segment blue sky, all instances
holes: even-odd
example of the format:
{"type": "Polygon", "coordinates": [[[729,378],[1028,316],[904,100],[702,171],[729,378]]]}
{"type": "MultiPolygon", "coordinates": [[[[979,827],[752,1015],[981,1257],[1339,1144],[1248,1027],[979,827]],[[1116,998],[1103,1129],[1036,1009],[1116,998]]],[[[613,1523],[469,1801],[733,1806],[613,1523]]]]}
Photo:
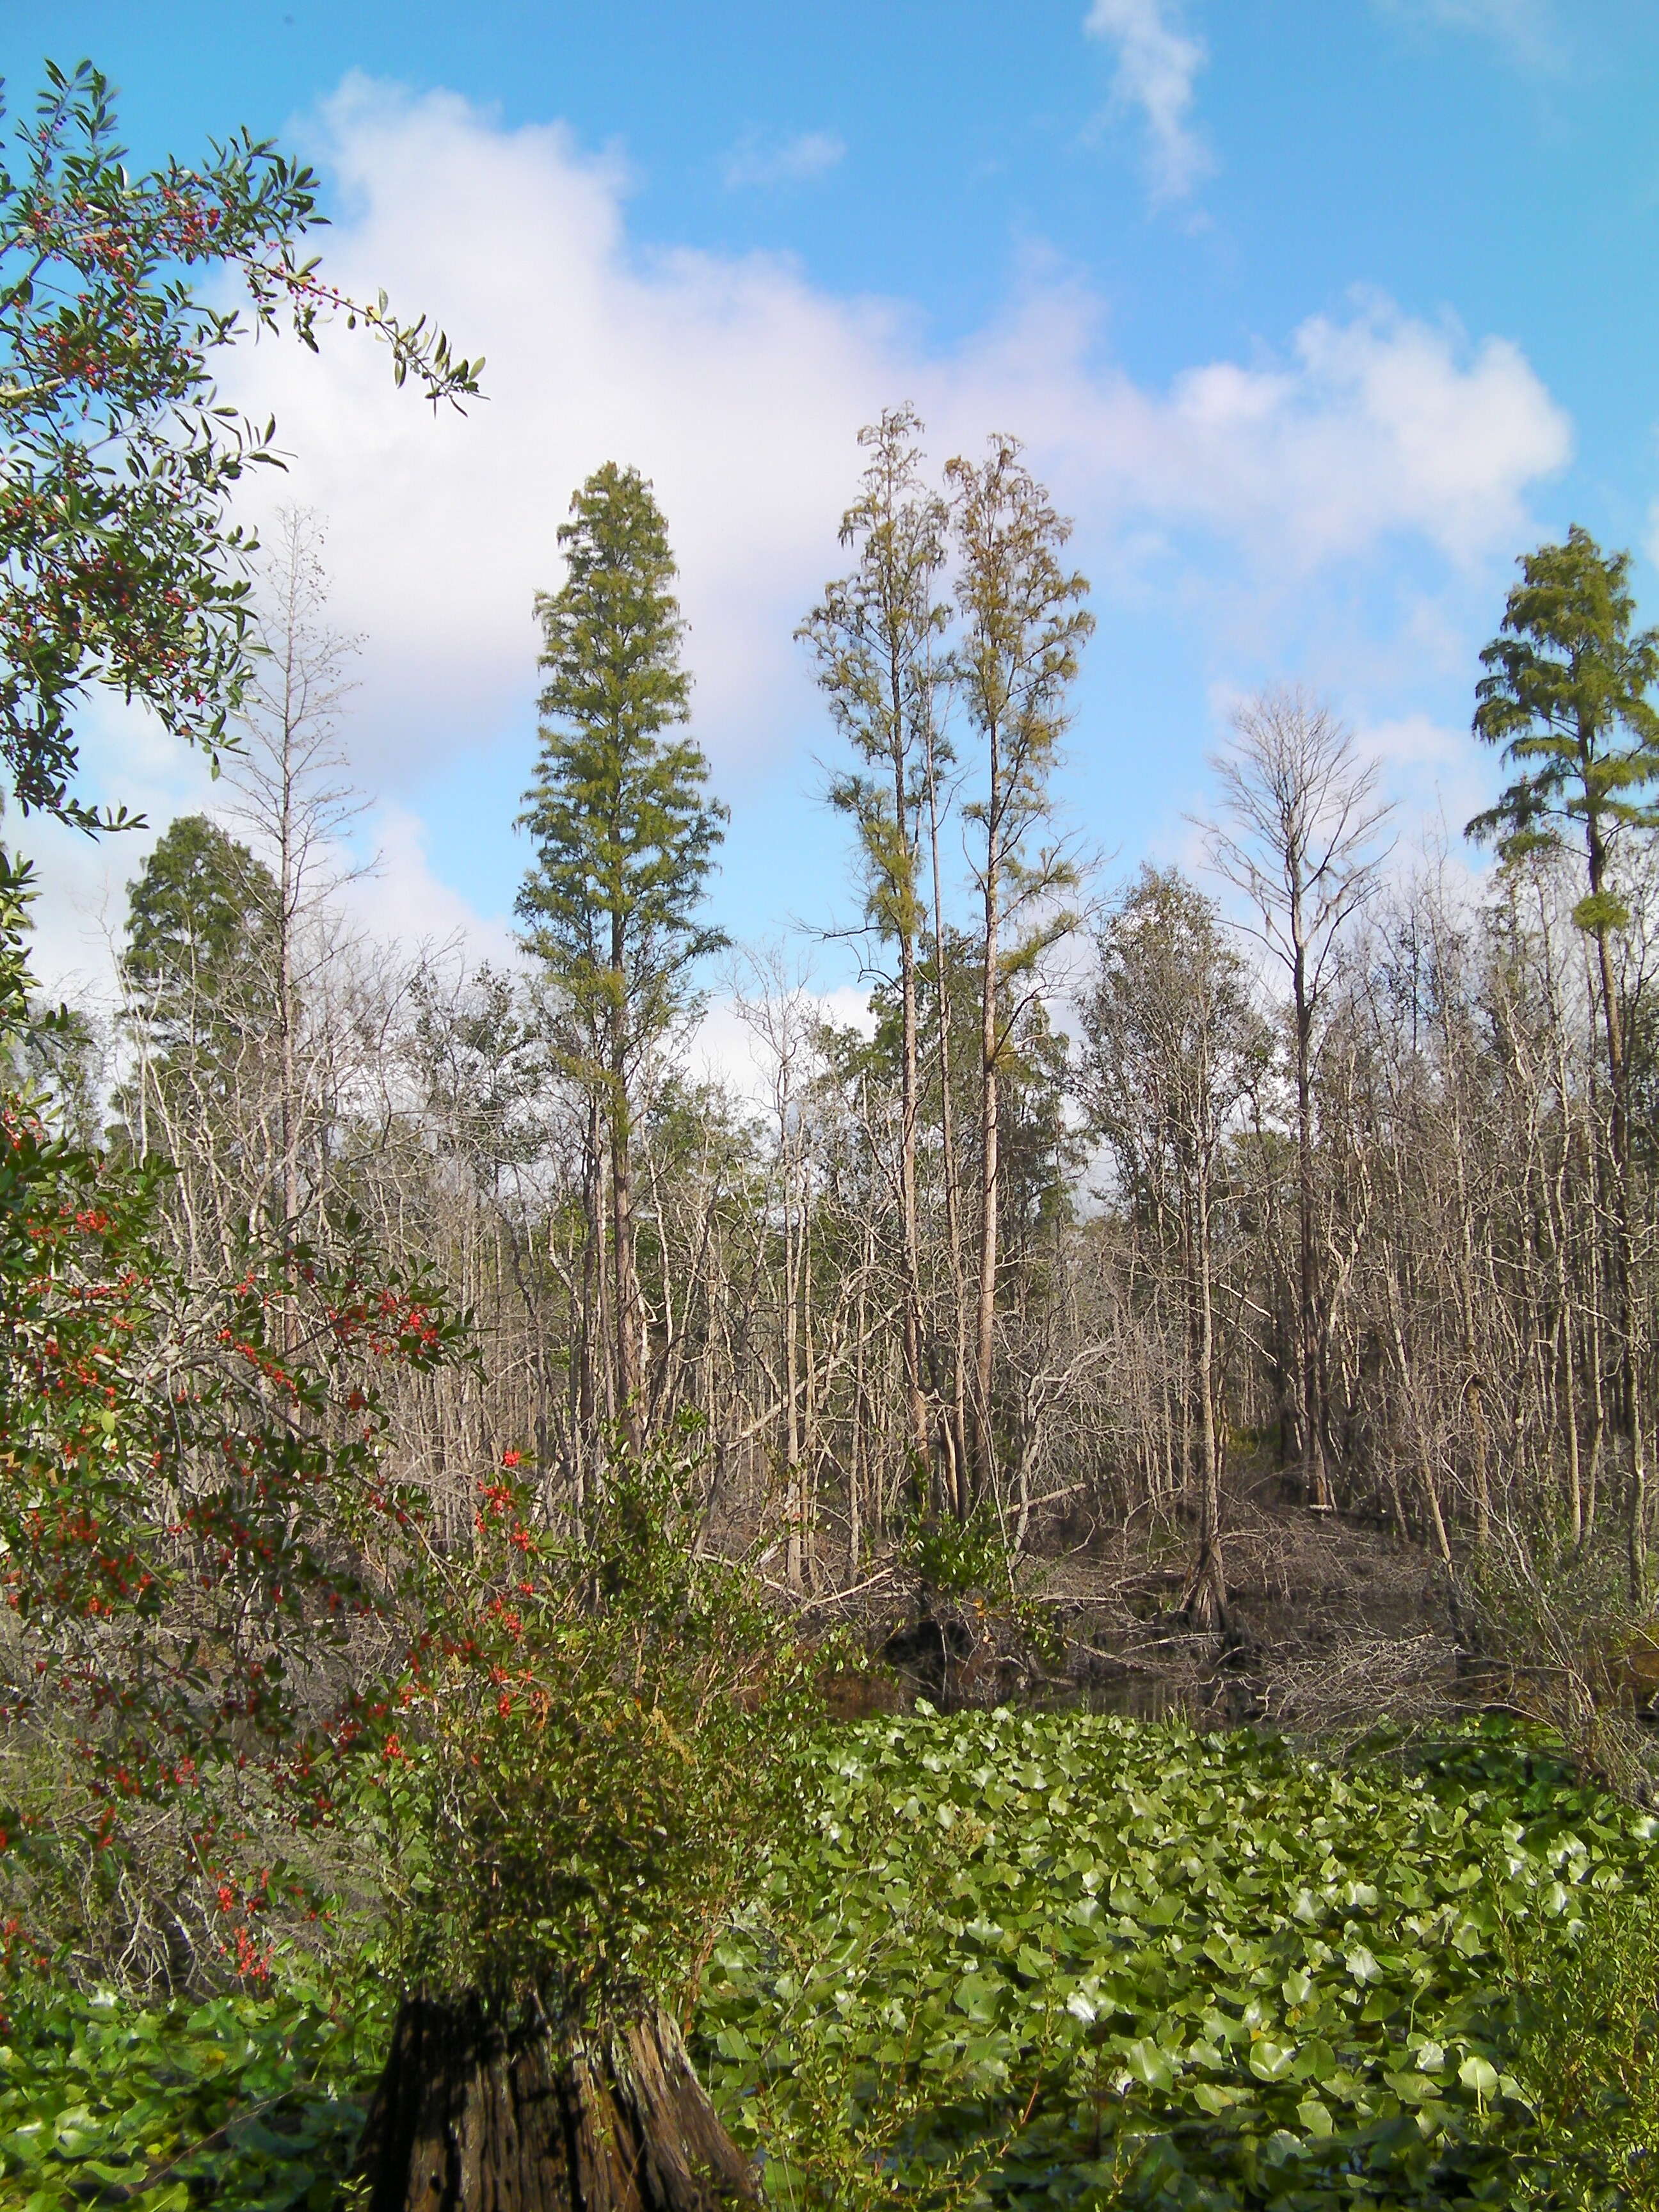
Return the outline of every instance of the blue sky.
{"type": "MultiPolygon", "coordinates": [[[[836,562],[833,526],[857,473],[852,432],[886,400],[915,397],[934,424],[939,459],[998,428],[1021,434],[1077,530],[1098,617],[1062,787],[1075,826],[1118,861],[1185,852],[1229,698],[1261,682],[1297,676],[1331,693],[1376,754],[1412,823],[1471,812],[1487,773],[1466,736],[1473,672],[1518,550],[1573,521],[1641,552],[1640,587],[1659,617],[1651,541],[1659,475],[1659,9],[1638,0],[1033,0],[1021,8],[916,0],[800,4],[377,6],[272,0],[222,5],[13,0],[0,27],[0,61],[15,106],[44,56],[95,58],[122,87],[125,130],[138,158],[191,151],[234,124],[281,136],[319,161],[337,222],[329,256],[345,278],[434,312],[464,349],[488,354],[489,401],[465,422],[432,422],[343,332],[320,367],[266,346],[234,364],[234,396],[280,414],[296,495],[328,516],[343,623],[365,637],[351,737],[387,855],[373,919],[404,933],[459,927],[498,943],[523,859],[508,825],[533,752],[533,587],[557,581],[553,534],[575,480],[610,453],[653,474],[682,554],[702,737],[733,813],[719,910],[740,936],[846,915],[842,836],[817,797],[833,743],[788,633],[836,562]]],[[[162,818],[204,796],[191,768],[108,713],[88,726],[92,772],[162,818]]],[[[131,868],[46,842],[49,945],[62,968],[88,957],[84,916],[131,868]]]]}

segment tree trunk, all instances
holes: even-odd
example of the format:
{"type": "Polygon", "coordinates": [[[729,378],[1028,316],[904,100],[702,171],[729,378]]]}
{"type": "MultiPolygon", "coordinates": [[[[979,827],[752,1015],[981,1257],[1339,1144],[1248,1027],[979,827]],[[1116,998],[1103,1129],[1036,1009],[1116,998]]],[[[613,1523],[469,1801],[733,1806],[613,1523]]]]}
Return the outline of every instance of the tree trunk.
{"type": "Polygon", "coordinates": [[[934,736],[930,715],[926,732],[926,759],[933,901],[933,935],[941,1152],[947,1244],[951,1265],[952,1333],[950,1407],[943,1418],[951,1508],[959,1519],[967,1519],[971,1504],[967,1487],[966,1359],[966,1282],[962,1237],[959,1170],[957,1155],[950,1044],[950,995],[939,849],[940,832],[934,736]]]}
{"type": "Polygon", "coordinates": [[[611,1153],[612,1245],[614,1323],[617,1354],[617,1386],[623,1431],[630,1450],[636,1455],[642,1449],[644,1431],[641,1403],[641,1308],[635,1260],[630,1141],[625,1110],[612,1127],[611,1153]]]}
{"type": "MultiPolygon", "coordinates": [[[[796,1227],[796,1169],[799,1133],[792,1108],[787,1061],[781,1063],[778,1115],[782,1203],[783,1272],[783,1350],[785,1374],[782,1409],[783,1430],[782,1451],[786,1519],[786,1578],[792,1591],[801,1594],[805,1587],[805,1481],[801,1423],[801,1297],[802,1250],[796,1227]]],[[[805,1224],[809,1199],[804,1186],[800,1193],[800,1218],[805,1224]]]]}
{"type": "Polygon", "coordinates": [[[992,1405],[995,1340],[1000,1194],[999,993],[1001,884],[1000,732],[994,722],[989,732],[989,767],[986,817],[987,855],[984,884],[983,973],[981,977],[980,1247],[975,1350],[975,1458],[979,1494],[988,1498],[995,1494],[995,1449],[992,1405]]]}
{"type": "Polygon", "coordinates": [[[896,735],[894,748],[894,805],[899,842],[908,872],[899,916],[902,1028],[900,1188],[902,1245],[902,1342],[911,1446],[919,1474],[927,1465],[929,1449],[928,1416],[922,1385],[921,1308],[916,1160],[919,1109],[919,1054],[915,884],[915,836],[908,808],[903,741],[905,700],[897,667],[893,672],[891,703],[896,735]]]}
{"type": "Polygon", "coordinates": [[[641,1399],[642,1329],[635,1250],[632,1186],[632,1103],[628,1086],[629,1043],[624,930],[621,917],[613,915],[610,1004],[608,1008],[610,1062],[607,1103],[611,1156],[613,1296],[617,1392],[624,1434],[630,1451],[637,1455],[643,1447],[643,1422],[641,1399]]]}
{"type": "Polygon", "coordinates": [[[1299,884],[1293,890],[1291,908],[1293,1009],[1296,1057],[1298,1227],[1298,1327],[1304,1501],[1318,1510],[1329,1510],[1331,1501],[1325,1452],[1319,1352],[1320,1325],[1319,1255],[1316,1243],[1312,1093],[1312,1038],[1314,1012],[1307,983],[1299,884]]]}
{"type": "Polygon", "coordinates": [[[724,2130],[694,2073],[676,2025],[659,2009],[611,2030],[560,2034],[539,2016],[510,2032],[489,2019],[476,1996],[449,2002],[416,1996],[403,2001],[391,2050],[371,2105],[358,2159],[371,2212],[708,2212],[757,2200],[751,2170],[724,2130]]]}
{"type": "Polygon", "coordinates": [[[283,1243],[285,1255],[291,1248],[296,1231],[300,1206],[299,1176],[299,1128],[301,1109],[296,1061],[294,941],[299,911],[299,887],[295,880],[293,728],[286,708],[281,745],[281,790],[278,849],[278,1019],[281,1062],[280,1139],[282,1152],[283,1243]]]}
{"type": "Polygon", "coordinates": [[[1195,1151],[1193,1200],[1193,1240],[1197,1310],[1194,1379],[1200,1410],[1200,1522],[1197,1554],[1183,1598],[1183,1607],[1194,1630],[1214,1634],[1226,1629],[1228,1596],[1220,1534],[1222,1449],[1216,1416],[1216,1373],[1213,1269],[1210,1181],[1213,1168],[1213,1139],[1206,1121],[1195,1151]]]}
{"type": "MultiPolygon", "coordinates": [[[[1615,1227],[1614,1272],[1619,1303],[1621,1413],[1631,1455],[1627,1534],[1631,1596],[1639,1603],[1647,1595],[1647,1480],[1639,1385],[1638,1311],[1635,1289],[1635,1237],[1632,1201],[1632,1162],[1629,1133],[1627,1078],[1621,1012],[1607,926],[1599,921],[1594,932],[1602,999],[1611,1097],[1611,1124],[1615,1227]]],[[[1607,859],[1595,817],[1586,821],[1591,896],[1601,898],[1606,884],[1607,859]]]]}

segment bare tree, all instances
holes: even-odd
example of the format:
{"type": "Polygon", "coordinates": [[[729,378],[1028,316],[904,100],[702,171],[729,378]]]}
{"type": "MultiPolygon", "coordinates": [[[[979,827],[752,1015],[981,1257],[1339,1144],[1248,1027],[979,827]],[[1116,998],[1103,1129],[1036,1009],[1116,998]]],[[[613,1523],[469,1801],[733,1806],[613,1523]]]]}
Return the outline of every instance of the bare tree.
{"type": "Polygon", "coordinates": [[[1227,1591],[1220,1525],[1224,1423],[1215,1219],[1222,1151],[1238,1108],[1265,1057],[1261,1023],[1250,1002],[1243,961],[1224,937],[1215,908],[1180,876],[1146,869],[1113,911],[1097,938],[1097,969],[1083,1007],[1084,1044],[1078,1067],[1079,1087],[1094,1132],[1107,1144],[1116,1168],[1118,1199],[1145,1227],[1180,1284],[1193,1398],[1197,1406],[1198,1537],[1182,1607],[1195,1627],[1213,1632],[1226,1621],[1227,1591]]]}
{"type": "Polygon", "coordinates": [[[275,1005],[279,1066],[278,1134],[284,1231],[291,1237],[302,1209],[301,1165],[307,1100],[299,1063],[306,983],[305,933],[347,883],[368,871],[348,857],[341,839],[368,804],[349,782],[338,719],[354,684],[348,672],[359,641],[332,628],[328,618],[329,580],[323,560],[325,526],[310,510],[288,507],[279,513],[264,559],[257,592],[258,653],[240,717],[240,744],[227,755],[227,778],[237,797],[232,811],[270,869],[276,905],[270,919],[276,962],[275,1005]]]}
{"type": "Polygon", "coordinates": [[[1293,685],[1262,692],[1235,712],[1233,744],[1211,761],[1221,787],[1225,821],[1207,826],[1212,859],[1223,875],[1249,898],[1260,920],[1255,933],[1287,971],[1291,988],[1297,1144],[1300,1444],[1307,1498],[1321,1510],[1332,1505],[1322,1380],[1320,1258],[1316,1230],[1313,1071],[1316,1026],[1343,927],[1369,896],[1384,854],[1378,844],[1392,809],[1377,796],[1376,767],[1358,756],[1351,731],[1327,703],[1293,685]]]}
{"type": "Polygon", "coordinates": [[[815,1070],[814,1033],[819,1018],[806,972],[791,972],[786,954],[776,948],[748,955],[733,1002],[762,1061],[774,1146],[776,1234],[781,1264],[780,1415],[781,1460],[784,1495],[786,1573],[791,1590],[804,1590],[816,1511],[811,1473],[815,1455],[813,1348],[810,1295],[813,1210],[811,1168],[810,1087],[815,1070]]]}

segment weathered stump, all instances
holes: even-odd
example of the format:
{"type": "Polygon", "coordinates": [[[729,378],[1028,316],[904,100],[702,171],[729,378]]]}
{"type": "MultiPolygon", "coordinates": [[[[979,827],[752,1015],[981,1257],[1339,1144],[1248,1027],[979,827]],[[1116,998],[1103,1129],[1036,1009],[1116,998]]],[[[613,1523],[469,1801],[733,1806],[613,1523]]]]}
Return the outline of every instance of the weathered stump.
{"type": "Polygon", "coordinates": [[[401,2005],[386,2064],[370,2106],[358,2166],[368,2186],[369,2212],[714,2212],[757,2199],[751,2170],[720,2124],[692,2068],[677,2025],[658,2008],[610,2028],[562,2033],[535,2016],[509,2028],[492,2018],[476,1997],[448,2002],[413,1996],[401,2005]]]}

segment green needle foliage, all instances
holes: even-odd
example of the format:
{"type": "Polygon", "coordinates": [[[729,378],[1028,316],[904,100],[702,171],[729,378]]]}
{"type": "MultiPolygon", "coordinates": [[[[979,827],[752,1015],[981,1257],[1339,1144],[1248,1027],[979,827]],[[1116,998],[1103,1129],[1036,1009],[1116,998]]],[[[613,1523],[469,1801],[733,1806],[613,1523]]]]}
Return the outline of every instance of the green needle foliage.
{"type": "Polygon", "coordinates": [[[1659,823],[1650,787],[1659,776],[1659,715],[1648,697],[1659,677],[1659,629],[1635,630],[1629,553],[1604,555],[1587,532],[1574,526],[1565,544],[1544,546],[1522,559],[1522,581],[1510,592],[1500,635],[1484,650],[1474,730],[1519,772],[1493,806],[1469,823],[1468,835],[1495,841],[1506,855],[1563,844],[1570,830],[1586,855],[1589,890],[1575,912],[1580,926],[1593,933],[1624,927],[1629,915],[1607,880],[1619,832],[1659,823]]]}
{"type": "Polygon", "coordinates": [[[271,921],[278,902],[276,885],[267,868],[243,845],[204,816],[181,817],[168,827],[130,889],[127,942],[121,957],[121,973],[151,1049],[172,1053],[210,1042],[214,1028],[228,1018],[247,1029],[269,1031],[276,1017],[274,982],[276,958],[271,921]]]}
{"type": "MultiPolygon", "coordinates": [[[[859,435],[870,457],[860,498],[842,517],[839,542],[858,550],[854,573],[825,586],[823,599],[796,632],[809,645],[834,723],[871,773],[837,773],[830,784],[830,802],[858,827],[869,919],[911,957],[922,917],[917,874],[927,794],[926,744],[936,718],[948,609],[938,595],[945,562],[948,514],[943,501],[923,488],[916,444],[922,428],[913,407],[892,409],[859,435]]],[[[942,757],[941,741],[933,735],[935,761],[942,757]]]]}
{"type": "Polygon", "coordinates": [[[1506,856],[1565,844],[1569,830],[1582,844],[1588,886],[1572,916],[1595,944],[1607,1065],[1613,1209],[1613,1322],[1619,1346],[1619,1420],[1628,1456],[1627,1514],[1628,1574],[1633,1600],[1647,1595],[1648,1478],[1640,1373],[1642,1321],[1638,1289],[1626,1008],[1612,941],[1631,920],[1612,873],[1621,839],[1659,826],[1659,805],[1650,793],[1659,774],[1659,714],[1648,697],[1659,677],[1659,629],[1635,631],[1627,552],[1607,556],[1583,529],[1575,526],[1565,542],[1522,558],[1522,582],[1510,592],[1501,633],[1485,650],[1474,728],[1520,771],[1494,807],[1469,824],[1470,835],[1495,837],[1506,856]]]}
{"type": "Polygon", "coordinates": [[[690,739],[672,734],[688,720],[690,680],[678,659],[684,626],[672,588],[676,573],[663,518],[647,483],[634,470],[607,463],[579,489],[557,537],[568,562],[565,585],[536,602],[544,630],[542,750],[520,822],[533,839],[537,857],[517,902],[530,941],[599,1034],[629,1047],[650,1041],[672,1016],[688,967],[720,941],[695,916],[722,831],[725,811],[704,797],[708,762],[690,739]]]}
{"type": "Polygon", "coordinates": [[[693,742],[674,733],[688,719],[690,680],[678,659],[683,631],[665,522],[647,483],[635,471],[607,463],[580,489],[558,538],[568,563],[564,586],[536,603],[544,629],[542,750],[519,824],[532,835],[538,856],[516,902],[530,946],[542,959],[568,1017],[572,1061],[590,1097],[589,1217],[597,1223],[599,1129],[607,1139],[611,1212],[611,1299],[617,1395],[629,1449],[641,1449],[640,1346],[642,1317],[634,1249],[632,1164],[635,1091],[641,1058],[687,1007],[692,965],[725,940],[697,915],[726,813],[706,796],[707,761],[693,742]]]}
{"type": "Polygon", "coordinates": [[[276,896],[270,872],[240,842],[204,816],[179,817],[165,832],[130,890],[127,945],[121,962],[127,979],[141,992],[172,996],[211,983],[215,972],[240,953],[252,963],[271,957],[260,926],[276,896]]]}

